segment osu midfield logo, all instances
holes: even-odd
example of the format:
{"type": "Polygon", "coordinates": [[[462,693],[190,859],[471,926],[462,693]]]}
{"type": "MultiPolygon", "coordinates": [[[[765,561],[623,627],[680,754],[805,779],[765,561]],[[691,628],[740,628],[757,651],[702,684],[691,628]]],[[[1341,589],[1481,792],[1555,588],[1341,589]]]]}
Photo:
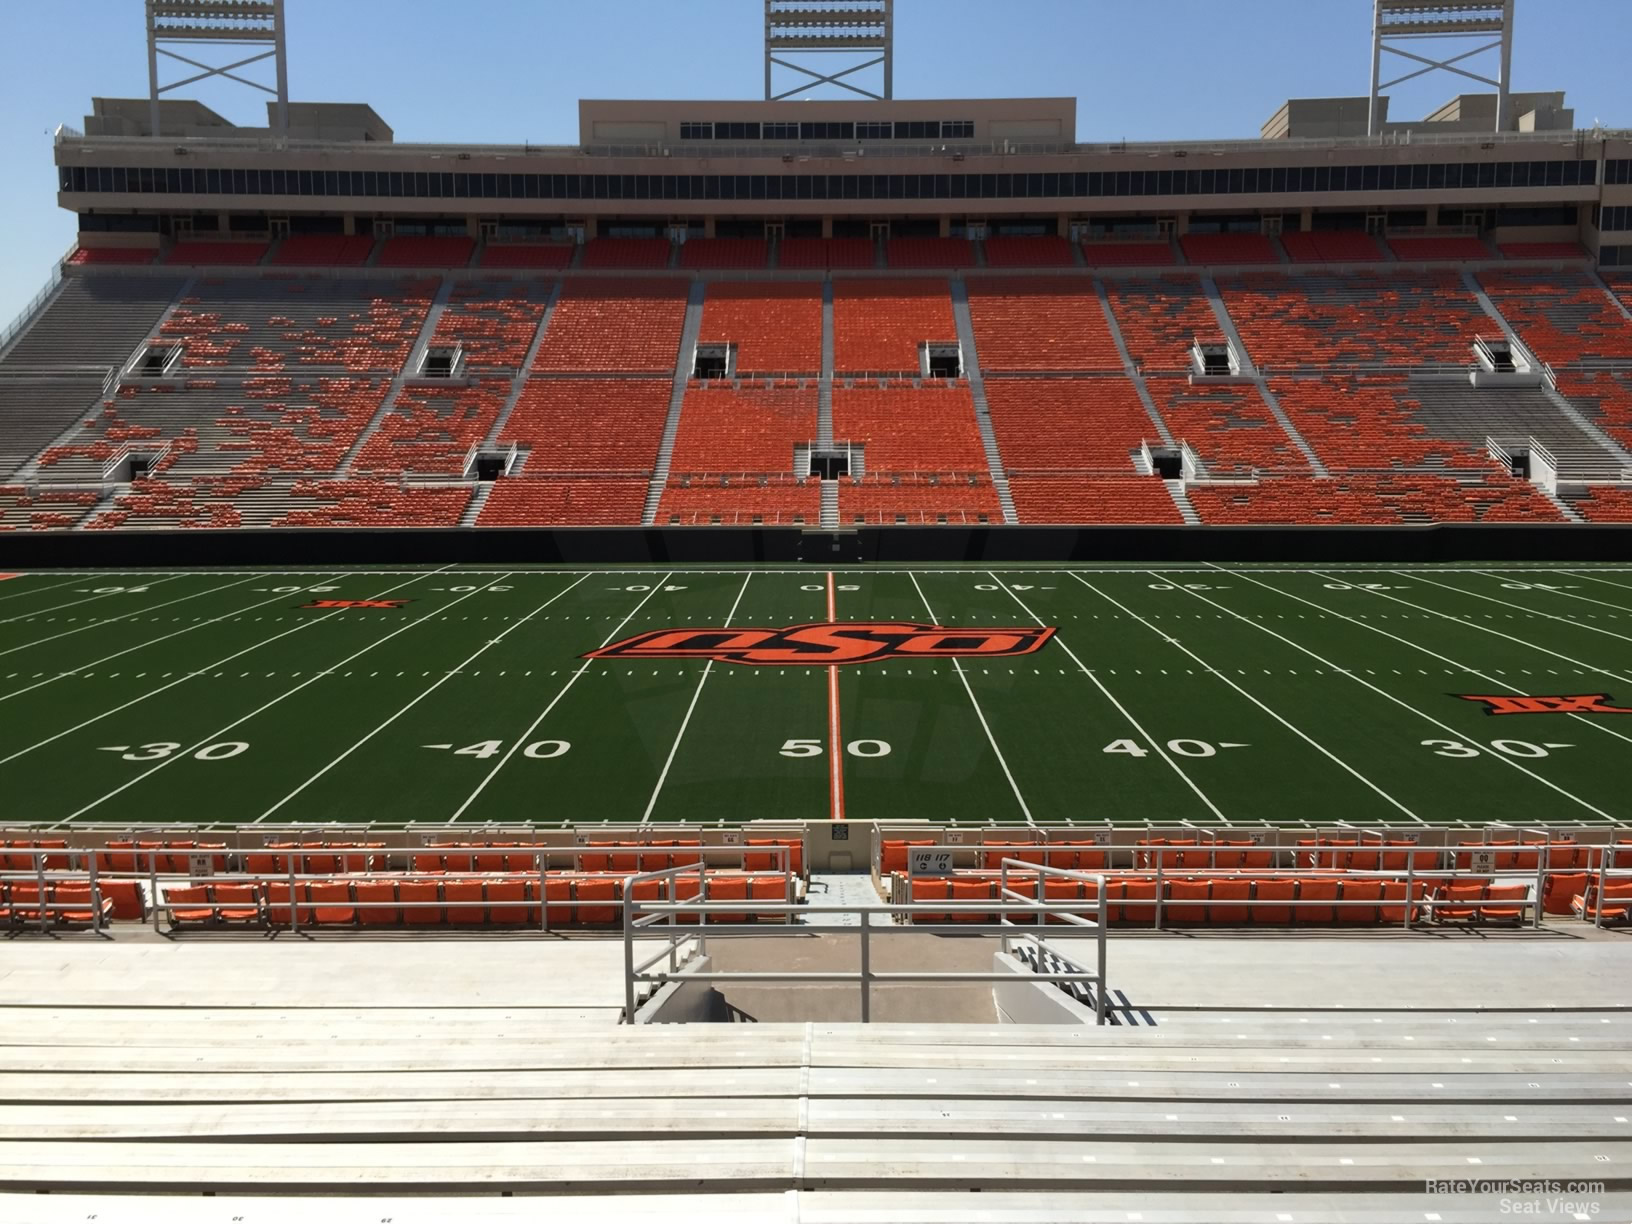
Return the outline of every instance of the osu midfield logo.
{"type": "Polygon", "coordinates": [[[1611,695],[1599,693],[1573,696],[1481,696],[1463,695],[1461,699],[1485,704],[1487,714],[1498,716],[1530,714],[1597,714],[1632,715],[1632,709],[1615,706],[1611,695]]]}
{"type": "Polygon", "coordinates": [[[393,610],[406,606],[411,600],[403,599],[399,600],[317,600],[302,607],[306,610],[382,609],[393,610]]]}
{"type": "Polygon", "coordinates": [[[702,659],[757,666],[826,666],[877,662],[893,659],[924,661],[966,657],[993,659],[1028,655],[1040,649],[1056,632],[1054,627],[987,629],[951,628],[911,623],[819,623],[779,629],[727,629],[697,628],[659,630],[641,634],[582,656],[588,659],[702,659]]]}

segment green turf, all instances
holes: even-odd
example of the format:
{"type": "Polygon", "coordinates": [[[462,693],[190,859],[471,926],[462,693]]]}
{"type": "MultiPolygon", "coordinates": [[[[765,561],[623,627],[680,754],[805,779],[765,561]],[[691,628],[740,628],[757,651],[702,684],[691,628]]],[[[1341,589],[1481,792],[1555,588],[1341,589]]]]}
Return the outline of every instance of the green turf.
{"type": "MultiPolygon", "coordinates": [[[[667,569],[31,574],[0,581],[0,785],[6,823],[359,825],[417,822],[706,822],[832,816],[827,668],[750,667],[694,661],[580,662],[605,641],[676,626],[784,627],[827,619],[827,573],[804,568],[667,569]],[[401,609],[306,610],[312,599],[408,599],[401,609]],[[814,741],[820,755],[786,755],[788,741],[814,741]]],[[[1318,568],[1268,567],[862,568],[834,573],[838,620],[935,622],[956,627],[1056,626],[1058,636],[1035,655],[994,661],[878,663],[838,669],[842,783],[846,818],[1060,823],[1065,821],[1598,823],[1627,820],[1632,786],[1632,714],[1491,715],[1459,694],[1607,695],[1632,706],[1632,568],[1318,568]]]]}

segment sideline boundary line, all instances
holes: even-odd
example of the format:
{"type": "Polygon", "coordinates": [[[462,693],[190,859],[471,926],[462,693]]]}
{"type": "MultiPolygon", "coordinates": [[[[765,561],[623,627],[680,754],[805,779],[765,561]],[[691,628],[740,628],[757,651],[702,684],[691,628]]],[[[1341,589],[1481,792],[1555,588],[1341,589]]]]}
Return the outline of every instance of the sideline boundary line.
{"type": "MultiPolygon", "coordinates": [[[[715,660],[708,659],[704,669],[682,720],[640,821],[640,828],[651,826],[651,817],[703,690],[712,673],[715,660]]],[[[750,573],[745,579],[729,612],[722,627],[729,629],[754,574],[750,573]]]]}
{"type": "MultiPolygon", "coordinates": [[[[1340,667],[1309,648],[1246,616],[1195,591],[1178,586],[1189,596],[1216,608],[1251,628],[1271,636],[1324,665],[1335,673],[1351,680],[1462,741],[1467,740],[1467,734],[1454,728],[1357,675],[1350,669],[1340,667]]],[[[1577,804],[1613,823],[1619,823],[1610,814],[1483,744],[1473,743],[1482,756],[1487,756],[1529,777],[1577,804]]]]}
{"type": "MultiPolygon", "coordinates": [[[[1088,678],[1119,713],[1215,816],[1221,824],[1231,823],[1199,786],[1167,752],[1162,744],[1156,740],[1111,692],[1108,688],[1080,659],[1064,640],[1062,634],[1056,633],[1053,639],[1066,653],[1084,676],[1088,678]]],[[[986,573],[1016,602],[1018,606],[1040,626],[1046,626],[1046,622],[1040,617],[992,570],[986,573]]],[[[1078,582],[1089,585],[1073,572],[1078,582]]]]}
{"type": "MultiPolygon", "coordinates": [[[[587,580],[589,575],[584,575],[552,595],[542,604],[506,628],[445,674],[285,796],[250,823],[256,825],[260,824],[395,722],[493,647],[499,645],[507,635],[530,621],[541,612],[587,580]]],[[[481,593],[491,589],[505,578],[500,576],[471,594],[481,593]]]]}
{"type": "MultiPolygon", "coordinates": [[[[1009,784],[1027,824],[1034,827],[1037,823],[1030,810],[991,729],[960,660],[955,657],[951,661],[954,669],[971,701],[975,713],[1009,784]]],[[[933,624],[939,625],[943,622],[935,614],[914,573],[911,580],[933,624]]],[[[835,756],[839,749],[836,744],[835,756]]]]}
{"type": "MultiPolygon", "coordinates": [[[[544,709],[482,780],[445,823],[451,825],[457,822],[516,753],[532,736],[548,716],[592,665],[590,660],[580,660],[582,664],[544,709]]],[[[641,600],[601,643],[601,649],[611,643],[648,602],[672,580],[675,571],[670,571],[663,579],[655,583],[641,600]]],[[[606,571],[591,571],[586,577],[606,573],[606,571]]]]}

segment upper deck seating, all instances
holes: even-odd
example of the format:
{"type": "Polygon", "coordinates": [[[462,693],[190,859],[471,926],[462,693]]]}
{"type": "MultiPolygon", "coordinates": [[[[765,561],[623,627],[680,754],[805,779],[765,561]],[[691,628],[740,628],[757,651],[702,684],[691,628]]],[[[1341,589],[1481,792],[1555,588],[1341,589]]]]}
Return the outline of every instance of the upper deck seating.
{"type": "Polygon", "coordinates": [[[763,269],[769,265],[769,245],[766,240],[753,238],[692,238],[682,246],[680,265],[685,268],[724,269],[763,269]]]}
{"type": "Polygon", "coordinates": [[[1400,261],[1452,261],[1487,260],[1493,257],[1490,249],[1480,238],[1465,236],[1415,236],[1411,237],[1389,237],[1387,243],[1400,261]]]}
{"type": "Polygon", "coordinates": [[[984,243],[987,267],[998,268],[1069,267],[1076,264],[1070,240],[1057,236],[1023,236],[996,236],[987,238],[984,243]]]}
{"type": "Polygon", "coordinates": [[[529,448],[524,470],[528,477],[548,473],[648,474],[655,465],[671,396],[671,382],[661,379],[534,378],[527,383],[500,435],[500,444],[529,448]]]}
{"type": "Polygon", "coordinates": [[[1180,242],[1189,263],[1199,265],[1215,265],[1272,264],[1281,262],[1279,246],[1273,238],[1258,234],[1232,233],[1202,234],[1193,233],[1182,236],[1180,242]]]}
{"type": "Polygon", "coordinates": [[[292,235],[283,239],[277,246],[268,262],[275,266],[298,267],[355,267],[367,264],[375,248],[375,238],[365,235],[292,235]]]}
{"type": "Polygon", "coordinates": [[[1262,369],[1349,367],[1415,368],[1429,366],[1467,366],[1474,337],[1495,327],[1456,273],[1391,273],[1320,276],[1287,275],[1273,272],[1220,276],[1217,283],[1231,315],[1256,365],[1262,369]]]}
{"type": "Polygon", "coordinates": [[[408,473],[463,477],[471,450],[485,439],[508,399],[511,384],[508,378],[475,379],[468,387],[445,389],[405,388],[364,443],[350,469],[360,474],[393,477],[408,473]]]}
{"type": "Polygon", "coordinates": [[[687,283],[680,280],[621,280],[577,278],[566,281],[533,367],[539,371],[620,372],[672,372],[676,364],[689,291],[687,283]]]}
{"type": "Polygon", "coordinates": [[[270,244],[266,242],[193,240],[178,242],[174,245],[163,262],[170,265],[204,266],[254,266],[260,264],[267,254],[270,244]]]}
{"type": "Polygon", "coordinates": [[[1160,480],[1142,476],[1088,476],[1022,473],[1009,466],[1010,489],[1020,523],[1033,524],[1182,524],[1181,512],[1160,480]]]}
{"type": "Polygon", "coordinates": [[[870,473],[987,472],[988,463],[975,418],[973,398],[967,386],[899,386],[836,388],[833,393],[833,426],[835,441],[866,444],[866,471],[870,473]]]}
{"type": "Polygon", "coordinates": [[[395,268],[460,268],[467,267],[475,250],[476,242],[467,237],[397,236],[385,241],[376,261],[376,266],[395,268]]]}
{"type": "Polygon", "coordinates": [[[1281,234],[1281,244],[1294,263],[1366,263],[1383,261],[1387,257],[1376,239],[1362,231],[1312,231],[1281,234]]]}
{"type": "Polygon", "coordinates": [[[566,269],[571,263],[577,248],[574,244],[556,243],[507,243],[489,242],[483,247],[479,261],[479,267],[494,269],[540,269],[559,270],[566,269]]]}
{"type": "Polygon", "coordinates": [[[496,527],[638,525],[641,521],[648,481],[641,479],[596,478],[590,479],[541,479],[513,478],[496,481],[477,522],[480,527],[496,527]]]}
{"type": "Polygon", "coordinates": [[[1271,413],[1255,386],[1190,384],[1182,380],[1167,378],[1148,380],[1148,388],[1175,441],[1191,445],[1211,475],[1255,471],[1308,472],[1308,462],[1271,413]]]}
{"type": "Polygon", "coordinates": [[[985,386],[991,418],[1006,468],[1012,470],[1078,472],[1133,473],[1131,456],[1145,440],[1160,446],[1162,439],[1132,384],[1123,378],[1079,378],[1013,379],[987,378],[985,386]]]}
{"type": "Polygon", "coordinates": [[[1589,258],[1588,254],[1578,242],[1559,242],[1504,243],[1497,247],[1503,258],[1515,260],[1545,260],[1568,259],[1580,260],[1589,258]]]}
{"type": "Polygon", "coordinates": [[[663,493],[656,520],[659,525],[689,526],[814,525],[820,520],[820,481],[813,479],[734,477],[700,477],[695,479],[670,481],[663,493]]]}
{"type": "Polygon", "coordinates": [[[1581,411],[1624,448],[1632,449],[1632,375],[1590,371],[1562,371],[1559,376],[1559,390],[1581,411]]]}
{"type": "Polygon", "coordinates": [[[673,447],[670,472],[677,475],[692,473],[792,473],[794,446],[815,441],[817,431],[818,393],[814,383],[807,388],[747,386],[740,389],[727,383],[688,389],[673,447]]]}
{"type": "Polygon", "coordinates": [[[914,373],[921,369],[920,346],[926,342],[957,342],[957,333],[947,281],[937,279],[910,280],[841,281],[834,284],[835,370],[843,372],[914,373]]]}
{"type": "Polygon", "coordinates": [[[1188,371],[1192,368],[1191,349],[1194,340],[1220,337],[1223,333],[1198,276],[1174,275],[1159,278],[1107,279],[1105,283],[1109,301],[1132,359],[1147,371],[1188,371]]]}
{"type": "Polygon", "coordinates": [[[945,476],[908,476],[870,475],[860,480],[843,477],[839,483],[840,521],[846,524],[905,525],[1000,523],[1003,515],[995,492],[987,477],[950,474],[945,476]]]}
{"type": "Polygon", "coordinates": [[[779,241],[777,261],[781,269],[859,269],[876,267],[876,249],[872,240],[859,238],[830,239],[810,238],[786,238],[779,241]]]}
{"type": "Polygon", "coordinates": [[[424,324],[438,285],[418,279],[364,282],[313,278],[264,280],[225,278],[203,280],[163,324],[159,338],[182,345],[182,367],[189,371],[222,370],[272,374],[294,367],[336,367],[355,372],[401,370],[424,324]]]}
{"type": "Polygon", "coordinates": [[[551,286],[547,283],[530,281],[467,282],[453,285],[431,343],[438,346],[462,345],[467,370],[521,370],[546,308],[551,286]]]}
{"type": "Polygon", "coordinates": [[[1010,371],[1052,371],[1121,370],[1123,365],[1094,287],[1086,278],[1066,277],[1058,278],[975,278],[968,282],[969,301],[981,371],[988,374],[1010,371]]]}
{"type": "Polygon", "coordinates": [[[67,258],[66,263],[75,266],[131,266],[152,265],[158,254],[157,248],[141,248],[93,248],[79,247],[67,258]]]}
{"type": "Polygon", "coordinates": [[[886,246],[887,262],[892,269],[911,269],[965,268],[975,265],[974,245],[968,239],[918,237],[914,238],[891,238],[886,246]]]}
{"type": "Polygon", "coordinates": [[[699,342],[705,344],[736,343],[736,371],[740,374],[819,374],[821,369],[822,318],[822,286],[816,283],[714,282],[707,287],[699,342]]]}
{"type": "Polygon", "coordinates": [[[1556,366],[1632,359],[1632,324],[1584,271],[1532,269],[1488,269],[1479,273],[1479,280],[1494,303],[1527,346],[1543,361],[1556,366]]]}
{"type": "Polygon", "coordinates": [[[655,270],[669,267],[674,251],[673,244],[666,238],[598,238],[586,243],[580,266],[587,269],[634,269],[655,270]]]}
{"type": "Polygon", "coordinates": [[[1081,249],[1086,263],[1089,267],[1162,267],[1173,266],[1179,263],[1171,241],[1131,242],[1088,242],[1082,243],[1081,249]]]}

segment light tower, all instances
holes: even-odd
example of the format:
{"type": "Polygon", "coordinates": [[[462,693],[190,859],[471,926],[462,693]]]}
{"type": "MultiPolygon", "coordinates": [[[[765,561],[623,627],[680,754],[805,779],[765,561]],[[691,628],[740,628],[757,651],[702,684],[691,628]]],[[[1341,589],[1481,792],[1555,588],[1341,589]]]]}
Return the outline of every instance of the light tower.
{"type": "Polygon", "coordinates": [[[829,83],[870,99],[881,100],[893,97],[894,0],[765,0],[765,100],[784,100],[829,83]],[[778,93],[773,84],[774,67],[789,69],[810,78],[778,93]],[[877,67],[882,74],[871,74],[872,88],[865,88],[844,78],[877,67]],[[827,70],[835,62],[839,70],[827,70]],[[847,57],[835,61],[828,56],[847,57]]]}
{"type": "Polygon", "coordinates": [[[146,0],[152,135],[160,135],[160,99],[163,94],[208,78],[223,77],[273,96],[277,101],[274,129],[279,137],[287,136],[288,124],[287,50],[284,0],[146,0]],[[231,47],[260,48],[256,52],[226,65],[212,66],[172,48],[185,45],[196,55],[200,47],[231,47]],[[159,71],[161,55],[200,70],[182,80],[161,84],[159,71]],[[268,59],[275,59],[276,87],[238,75],[238,70],[268,59]]]}
{"type": "Polygon", "coordinates": [[[1497,88],[1496,132],[1504,131],[1510,120],[1510,88],[1515,0],[1440,0],[1435,4],[1416,0],[1375,0],[1371,86],[1368,134],[1377,136],[1382,128],[1379,100],[1382,91],[1439,69],[1497,88]],[[1464,51],[1443,61],[1393,45],[1398,42],[1417,44],[1430,40],[1478,38],[1494,34],[1495,40],[1464,51]],[[1456,66],[1466,59],[1492,51],[1500,53],[1499,77],[1492,79],[1456,66]],[[1384,51],[1423,66],[1393,80],[1381,82],[1382,58],[1384,51]]]}

